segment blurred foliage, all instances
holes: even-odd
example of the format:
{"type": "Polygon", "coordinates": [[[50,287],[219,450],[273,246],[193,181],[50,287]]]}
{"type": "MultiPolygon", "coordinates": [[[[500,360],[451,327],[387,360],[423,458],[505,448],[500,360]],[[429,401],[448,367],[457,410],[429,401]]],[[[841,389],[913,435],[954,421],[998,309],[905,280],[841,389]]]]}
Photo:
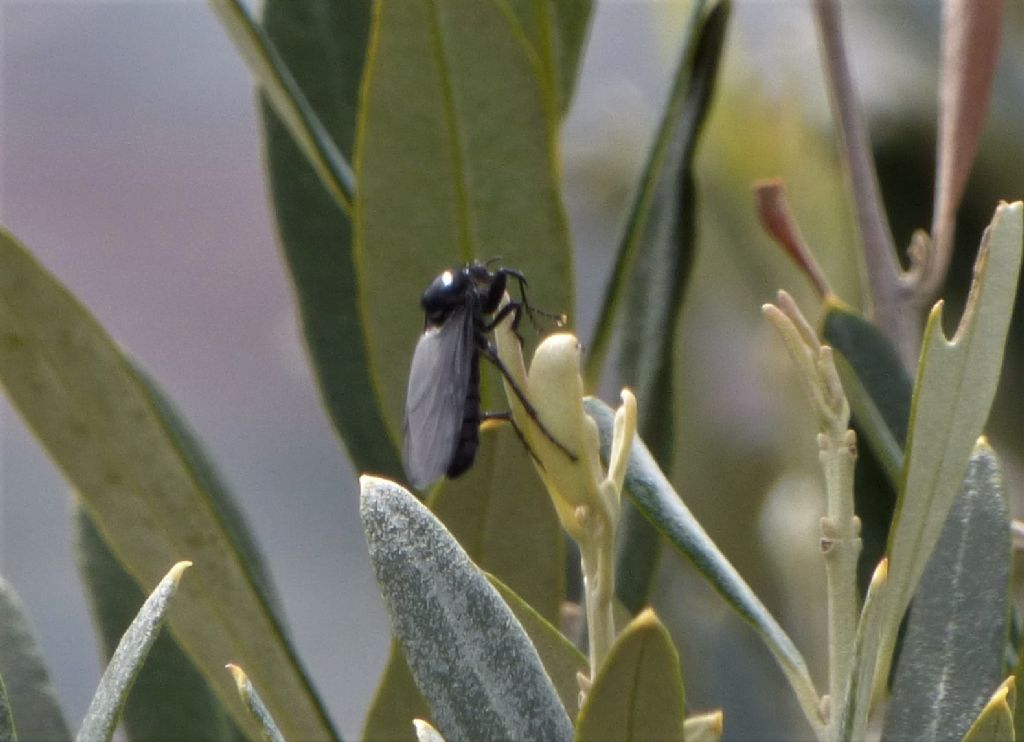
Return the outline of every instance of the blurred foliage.
{"type": "MultiPolygon", "coordinates": [[[[872,486],[887,496],[876,518],[864,514],[867,577],[885,544],[893,569],[875,572],[879,608],[857,628],[857,662],[874,662],[869,647],[882,646],[881,675],[887,676],[890,645],[921,572],[926,572],[906,667],[896,673],[894,724],[912,728],[920,715],[955,719],[959,730],[1010,738],[1016,694],[1001,680],[1004,624],[989,625],[984,677],[951,709],[928,709],[934,678],[971,662],[965,647],[928,644],[943,626],[973,626],[979,606],[1004,606],[1004,560],[990,566],[980,545],[1005,542],[1005,496],[1018,512],[1024,442],[1024,312],[1015,312],[989,432],[1007,470],[970,471],[964,490],[988,504],[985,518],[953,505],[994,391],[1019,259],[1019,207],[996,212],[993,265],[977,303],[984,310],[947,346],[967,299],[978,244],[997,202],[1024,195],[1019,121],[1024,117],[1023,12],[1010,8],[991,118],[962,204],[944,314],[933,313],[911,405],[908,379],[870,370],[835,331],[839,311],[862,325],[871,320],[858,230],[816,71],[803,17],[768,2],[734,8],[724,0],[652,8],[673,80],[651,116],[656,133],[632,164],[602,167],[630,155],[610,143],[593,164],[562,156],[575,96],[601,97],[580,74],[594,7],[585,0],[383,0],[379,3],[269,0],[259,22],[241,0],[212,0],[260,85],[268,172],[279,233],[325,409],[357,467],[397,477],[406,373],[423,317],[414,299],[443,268],[495,257],[527,274],[536,305],[566,314],[594,355],[586,374],[596,393],[634,385],[651,454],[637,443],[626,482],[649,530],[629,528],[621,547],[643,563],[622,561],[625,606],[634,615],[603,666],[585,671],[578,739],[651,734],[681,739],[686,711],[723,707],[727,736],[829,735],[814,688],[828,673],[823,633],[798,634],[826,601],[819,555],[792,559],[820,537],[806,511],[824,512],[812,410],[758,308],[785,287],[838,348],[863,451],[858,496],[872,486]],[[797,222],[836,295],[823,302],[759,227],[749,185],[766,176],[784,180],[797,222]],[[595,250],[572,233],[565,204],[588,193],[621,195],[622,220],[608,281],[590,281],[595,250]],[[983,569],[993,584],[942,612],[943,577],[964,582],[983,569]],[[698,569],[670,555],[652,573],[658,532],[698,569]],[[871,405],[891,434],[895,448],[881,447],[871,405]],[[599,322],[592,333],[579,319],[596,304],[599,322]],[[960,530],[940,532],[949,507],[960,530]]],[[[161,725],[144,707],[165,703],[225,739],[258,728],[269,737],[331,738],[335,732],[293,648],[253,540],[198,442],[161,393],[80,304],[12,235],[0,231],[0,376],[9,395],[78,496],[84,571],[117,691],[96,701],[99,735],[109,739],[149,643],[122,660],[117,637],[148,615],[151,642],[171,598],[165,586],[137,616],[137,605],[174,560],[196,561],[151,661],[194,683],[194,695],[171,698],[144,673],[125,733],[149,739],[161,725]],[[222,666],[229,660],[245,666],[233,669],[241,700],[222,666]]],[[[364,732],[367,739],[414,735],[411,716],[432,714],[441,731],[521,733],[535,719],[562,739],[575,715],[572,678],[582,659],[571,646],[574,585],[566,585],[566,543],[528,455],[508,428],[483,433],[476,467],[464,479],[439,485],[423,505],[393,484],[364,478],[363,514],[373,561],[398,637],[364,732]],[[515,652],[490,657],[496,625],[515,652]]],[[[881,188],[898,246],[931,221],[936,119],[929,95],[890,105],[876,95],[884,79],[865,87],[881,188]]],[[[18,708],[35,706],[57,736],[68,736],[31,638],[11,598],[12,623],[4,639],[2,735],[21,729],[18,708]]],[[[851,9],[854,57],[863,62],[876,33],[895,30],[890,52],[928,60],[938,37],[938,8],[908,2],[851,9]]],[[[487,409],[499,405],[497,373],[485,372],[482,394],[487,409]]],[[[927,63],[903,86],[935,90],[927,63]]],[[[846,668],[868,698],[872,666],[846,668]]],[[[589,401],[608,448],[611,414],[589,401]]],[[[708,715],[700,732],[717,739],[722,717],[708,715]]],[[[868,360],[897,357],[887,347],[868,360]]],[[[523,326],[529,350],[537,334],[523,326]]]]}

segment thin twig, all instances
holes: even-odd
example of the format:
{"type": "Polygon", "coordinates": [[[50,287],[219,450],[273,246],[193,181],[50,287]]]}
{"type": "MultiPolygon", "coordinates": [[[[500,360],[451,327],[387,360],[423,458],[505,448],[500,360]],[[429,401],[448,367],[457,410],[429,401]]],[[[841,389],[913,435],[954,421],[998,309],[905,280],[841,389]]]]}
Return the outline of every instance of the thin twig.
{"type": "Polygon", "coordinates": [[[841,154],[850,178],[857,222],[862,240],[875,321],[898,349],[906,367],[912,370],[916,364],[918,345],[913,314],[907,310],[905,299],[908,293],[902,277],[892,233],[886,216],[871,147],[869,134],[856,94],[843,40],[839,3],[835,0],[814,0],[813,5],[816,17],[830,97],[836,119],[841,154]]]}
{"type": "Polygon", "coordinates": [[[828,727],[831,739],[837,739],[838,721],[846,713],[847,687],[858,620],[856,585],[856,568],[862,545],[860,534],[861,525],[854,508],[853,474],[857,455],[855,434],[849,427],[850,409],[839,379],[830,347],[822,345],[792,298],[784,291],[779,291],[777,305],[766,304],[761,310],[777,329],[802,377],[817,414],[819,458],[825,478],[826,492],[826,514],[821,520],[821,547],[826,566],[829,631],[829,710],[828,727]]]}

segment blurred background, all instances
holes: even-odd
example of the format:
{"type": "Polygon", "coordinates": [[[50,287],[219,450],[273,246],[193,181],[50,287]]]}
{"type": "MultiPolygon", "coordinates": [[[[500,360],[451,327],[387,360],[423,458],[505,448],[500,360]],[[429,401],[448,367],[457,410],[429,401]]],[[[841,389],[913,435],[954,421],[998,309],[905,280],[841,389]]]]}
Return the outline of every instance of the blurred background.
{"type": "MultiPolygon", "coordinates": [[[[291,290],[275,240],[261,158],[260,128],[247,71],[210,11],[202,2],[0,0],[0,219],[92,310],[109,332],[155,376],[205,442],[247,514],[278,585],[300,656],[345,737],[356,737],[387,653],[387,621],[368,565],[358,520],[356,479],[320,406],[297,328],[291,290]]],[[[792,0],[738,0],[734,7],[722,79],[698,160],[701,191],[700,243],[679,345],[684,377],[677,412],[684,425],[671,474],[687,503],[806,653],[817,681],[824,680],[824,572],[816,544],[821,502],[812,424],[794,374],[758,308],[784,287],[812,314],[816,304],[807,284],[758,229],[749,186],[756,177],[783,177],[796,217],[837,292],[853,305],[861,300],[850,208],[838,164],[808,3],[792,0]]],[[[672,75],[689,3],[672,0],[611,0],[598,3],[576,99],[563,133],[565,196],[579,259],[577,329],[586,343],[632,190],[672,75]]],[[[0,413],[0,571],[26,602],[70,722],[77,726],[100,674],[98,651],[74,563],[68,488],[5,402],[0,413]]],[[[907,245],[912,229],[930,224],[935,132],[939,2],[887,0],[844,7],[859,90],[868,107],[884,190],[898,244],[907,245]]],[[[764,648],[687,566],[666,553],[654,602],[679,642],[692,710],[726,707],[727,739],[766,739],[802,731],[794,702],[764,648]]],[[[1024,197],[1024,18],[1024,6],[1010,1],[999,75],[978,162],[961,213],[947,322],[955,323],[978,240],[998,201],[1024,197]]],[[[1024,380],[1024,329],[1019,311],[991,433],[1007,465],[1010,493],[1020,493],[1024,380]]],[[[606,374],[605,399],[615,399],[614,374],[606,374]]]]}

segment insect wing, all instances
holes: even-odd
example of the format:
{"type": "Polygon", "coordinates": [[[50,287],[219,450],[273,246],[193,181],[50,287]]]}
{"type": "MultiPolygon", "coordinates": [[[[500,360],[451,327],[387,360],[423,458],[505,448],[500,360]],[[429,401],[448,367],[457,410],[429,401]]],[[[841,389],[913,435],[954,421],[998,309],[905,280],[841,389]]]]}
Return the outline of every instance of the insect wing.
{"type": "Polygon", "coordinates": [[[408,382],[404,426],[404,445],[403,454],[407,478],[416,489],[426,489],[446,472],[457,447],[467,395],[473,351],[473,324],[471,314],[464,307],[453,312],[441,325],[428,328],[420,338],[415,349],[408,382]]]}

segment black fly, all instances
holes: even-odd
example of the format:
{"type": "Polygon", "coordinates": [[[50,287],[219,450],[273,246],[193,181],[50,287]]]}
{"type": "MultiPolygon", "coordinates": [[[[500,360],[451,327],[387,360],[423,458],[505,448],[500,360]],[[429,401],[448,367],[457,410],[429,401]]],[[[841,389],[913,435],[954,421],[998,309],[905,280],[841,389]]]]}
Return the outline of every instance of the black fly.
{"type": "Polygon", "coordinates": [[[487,417],[508,418],[507,414],[485,415],[481,413],[479,359],[481,354],[495,364],[512,386],[527,412],[536,420],[536,413],[498,358],[486,334],[510,313],[514,315],[514,326],[523,310],[529,313],[538,311],[529,306],[525,295],[526,279],[520,272],[506,267],[491,271],[485,264],[474,262],[459,269],[445,271],[432,282],[420,299],[425,315],[425,329],[416,346],[409,375],[403,431],[404,441],[403,457],[409,482],[417,489],[425,489],[442,476],[457,477],[472,466],[478,446],[480,422],[487,417]],[[521,301],[510,303],[497,311],[510,277],[519,283],[521,301]]]}

